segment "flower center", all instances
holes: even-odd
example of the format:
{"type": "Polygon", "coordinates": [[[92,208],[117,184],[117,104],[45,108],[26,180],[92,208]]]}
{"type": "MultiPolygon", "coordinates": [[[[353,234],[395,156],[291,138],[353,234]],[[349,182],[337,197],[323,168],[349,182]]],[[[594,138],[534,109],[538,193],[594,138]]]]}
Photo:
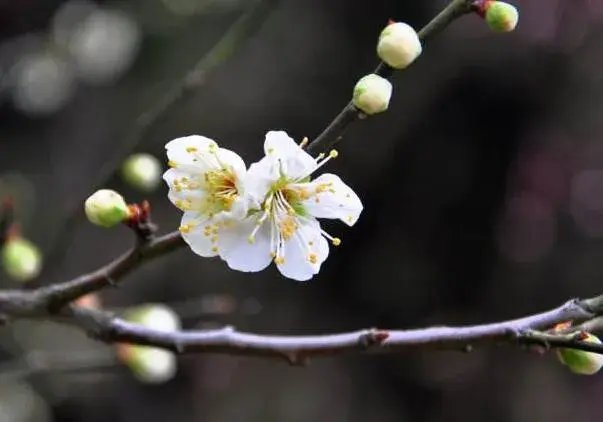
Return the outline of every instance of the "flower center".
{"type": "Polygon", "coordinates": [[[229,211],[231,208],[238,195],[238,190],[236,186],[236,177],[230,169],[223,168],[218,170],[212,170],[205,173],[204,182],[205,180],[205,189],[208,194],[206,201],[208,212],[215,212],[224,210],[229,211]]]}
{"type": "MultiPolygon", "coordinates": [[[[282,174],[280,178],[274,182],[265,198],[254,228],[248,239],[249,243],[254,243],[256,234],[267,219],[271,227],[270,240],[270,252],[276,264],[283,264],[285,259],[285,242],[292,240],[297,242],[309,262],[315,265],[318,261],[318,256],[314,251],[316,246],[313,241],[306,238],[304,231],[300,229],[304,223],[309,224],[317,223],[308,213],[303,204],[304,201],[319,193],[329,190],[331,183],[321,183],[312,188],[309,184],[311,174],[331,159],[337,157],[337,151],[333,150],[327,156],[320,154],[317,158],[318,165],[311,173],[294,179],[282,174]]],[[[337,246],[341,244],[341,240],[328,234],[320,228],[321,235],[330,240],[333,245],[337,246]]]]}

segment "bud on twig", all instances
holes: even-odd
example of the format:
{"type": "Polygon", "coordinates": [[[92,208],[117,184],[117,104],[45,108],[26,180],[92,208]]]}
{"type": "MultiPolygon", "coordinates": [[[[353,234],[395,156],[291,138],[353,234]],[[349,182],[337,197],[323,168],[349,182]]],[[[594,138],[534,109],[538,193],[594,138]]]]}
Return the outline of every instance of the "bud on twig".
{"type": "Polygon", "coordinates": [[[36,277],[40,273],[42,266],[42,256],[37,246],[28,240],[18,236],[9,237],[2,248],[1,254],[3,267],[9,277],[22,282],[28,281],[36,277]]]}
{"type": "Polygon", "coordinates": [[[387,110],[392,93],[393,88],[391,83],[386,79],[375,74],[370,74],[361,78],[354,87],[353,98],[353,104],[360,110],[369,115],[376,114],[387,110]]]}
{"type": "Polygon", "coordinates": [[[155,189],[160,183],[162,179],[162,168],[158,159],[152,155],[143,153],[131,155],[124,163],[121,172],[124,180],[130,185],[135,188],[145,192],[149,192],[155,189]]]}
{"type": "Polygon", "coordinates": [[[477,12],[484,18],[489,28],[496,32],[509,32],[514,30],[518,22],[519,16],[518,10],[512,5],[501,1],[485,0],[480,5],[477,12]]]}
{"type": "MultiPolygon", "coordinates": [[[[127,344],[119,344],[117,349],[120,360],[130,368],[136,378],[143,382],[150,383],[160,383],[165,382],[172,378],[176,372],[176,357],[172,352],[157,348],[127,344]]],[[[127,312],[124,316],[126,320],[161,331],[171,332],[180,329],[180,321],[176,313],[164,305],[142,305],[127,312]]]]}
{"type": "MultiPolygon", "coordinates": [[[[577,374],[588,375],[592,375],[599,371],[603,366],[603,355],[587,351],[572,349],[557,349],[557,356],[561,363],[565,365],[573,372],[577,374]]],[[[583,338],[579,339],[582,341],[598,344],[602,344],[598,337],[589,333],[584,333],[583,338]]]]}
{"type": "Polygon", "coordinates": [[[397,69],[403,69],[412,63],[422,52],[422,45],[416,32],[410,25],[400,22],[392,23],[385,27],[379,36],[379,40],[377,46],[377,52],[380,58],[391,67],[397,69]]]}
{"type": "Polygon", "coordinates": [[[85,212],[90,222],[99,226],[109,228],[118,224],[130,217],[130,211],[123,197],[118,193],[112,190],[106,189],[101,189],[96,192],[85,201],[85,212]]]}

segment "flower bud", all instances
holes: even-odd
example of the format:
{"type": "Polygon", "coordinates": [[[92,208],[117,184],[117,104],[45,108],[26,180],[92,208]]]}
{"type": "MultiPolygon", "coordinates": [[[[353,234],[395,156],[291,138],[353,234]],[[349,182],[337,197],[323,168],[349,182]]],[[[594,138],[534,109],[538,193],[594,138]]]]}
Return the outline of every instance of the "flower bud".
{"type": "MultiPolygon", "coordinates": [[[[565,365],[573,372],[577,374],[588,375],[592,375],[599,371],[603,366],[603,355],[586,351],[573,349],[563,349],[557,349],[557,356],[561,363],[565,365]]],[[[598,344],[602,343],[599,338],[594,335],[589,333],[585,333],[585,337],[582,341],[598,344]]]]}
{"type": "Polygon", "coordinates": [[[18,236],[8,239],[2,248],[2,262],[4,269],[9,276],[14,279],[23,282],[28,281],[36,277],[40,273],[42,265],[42,256],[37,246],[28,240],[18,236]]]}
{"type": "Polygon", "coordinates": [[[136,378],[142,382],[152,384],[160,384],[168,381],[175,376],[177,367],[177,360],[175,355],[169,351],[157,348],[138,346],[130,346],[132,349],[130,355],[131,357],[128,366],[136,378]]]}
{"type": "Polygon", "coordinates": [[[368,115],[376,114],[387,110],[392,93],[393,88],[391,83],[384,78],[375,74],[370,74],[361,78],[354,87],[353,98],[353,104],[359,109],[368,115]]]}
{"type": "Polygon", "coordinates": [[[384,28],[379,37],[377,48],[377,52],[380,58],[392,68],[403,69],[412,63],[422,52],[422,45],[416,32],[410,25],[400,22],[389,24],[384,28]]]}
{"type": "MultiPolygon", "coordinates": [[[[128,366],[136,378],[142,382],[149,383],[162,383],[168,381],[175,375],[177,366],[176,357],[173,353],[167,350],[152,347],[127,344],[119,344],[117,347],[118,356],[121,361],[128,366]]],[[[180,327],[180,321],[177,315],[169,308],[163,305],[142,305],[126,312],[124,316],[125,319],[156,330],[169,332],[178,330],[180,327]]]]}
{"type": "Polygon", "coordinates": [[[90,222],[96,225],[108,228],[116,225],[127,219],[130,215],[129,209],[123,197],[118,193],[112,190],[106,189],[102,189],[97,191],[85,201],[85,212],[90,222]]]}
{"type": "Polygon", "coordinates": [[[518,22],[519,17],[518,10],[513,5],[500,1],[487,1],[484,7],[485,13],[484,15],[486,22],[490,29],[496,32],[509,32],[514,30],[518,22]]]}
{"type": "Polygon", "coordinates": [[[162,179],[162,168],[159,160],[152,155],[151,154],[133,154],[124,162],[121,173],[124,180],[130,185],[135,188],[145,192],[149,192],[155,189],[160,183],[162,179]]]}

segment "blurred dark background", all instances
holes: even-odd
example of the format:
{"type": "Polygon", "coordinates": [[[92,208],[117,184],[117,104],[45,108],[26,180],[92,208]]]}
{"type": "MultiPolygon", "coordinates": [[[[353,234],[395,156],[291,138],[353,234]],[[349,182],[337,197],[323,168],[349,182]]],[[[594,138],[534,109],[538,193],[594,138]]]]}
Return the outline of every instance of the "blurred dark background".
{"type": "MultiPolygon", "coordinates": [[[[362,198],[366,209],[354,229],[330,222],[327,230],[343,238],[343,246],[333,251],[319,275],[304,285],[283,278],[273,267],[258,274],[233,273],[218,259],[201,259],[186,249],[148,264],[126,279],[122,288],[101,293],[103,306],[118,308],[149,302],[164,302],[180,314],[185,328],[227,324],[255,332],[318,333],[372,327],[406,328],[436,324],[468,324],[510,318],[552,307],[571,297],[600,294],[603,284],[603,123],[603,0],[521,0],[518,30],[506,35],[493,34],[477,16],[464,17],[426,45],[419,61],[394,77],[394,96],[388,112],[351,127],[339,147],[340,158],[329,164],[362,198]]],[[[131,152],[147,152],[164,161],[165,142],[193,132],[209,136],[253,162],[260,157],[265,131],[283,129],[297,139],[316,136],[349,100],[354,82],[376,66],[375,39],[388,19],[402,20],[419,29],[445,5],[445,1],[264,0],[262,6],[251,0],[131,0],[92,3],[81,0],[4,0],[0,2],[0,197],[12,195],[23,234],[40,246],[45,258],[43,273],[32,285],[53,283],[99,267],[127,248],[133,240],[126,229],[103,230],[87,222],[81,211],[83,200],[98,186],[120,190],[131,202],[149,199],[162,232],[176,229],[181,213],[168,202],[164,184],[151,194],[138,193],[116,176],[107,176],[131,152]],[[253,30],[213,58],[211,72],[203,67],[182,95],[178,88],[185,77],[246,12],[259,6],[253,30]],[[143,132],[138,128],[149,121],[147,112],[175,91],[180,99],[143,132]]],[[[602,410],[603,378],[572,375],[550,355],[540,356],[509,348],[479,350],[471,353],[431,352],[376,357],[354,356],[316,360],[307,368],[294,368],[277,361],[203,355],[179,358],[176,377],[161,384],[142,384],[115,356],[115,348],[90,341],[81,334],[50,324],[22,322],[3,330],[0,339],[0,422],[117,421],[165,422],[439,421],[596,422],[602,410]]],[[[2,275],[2,286],[14,288],[20,284],[2,275]]]]}

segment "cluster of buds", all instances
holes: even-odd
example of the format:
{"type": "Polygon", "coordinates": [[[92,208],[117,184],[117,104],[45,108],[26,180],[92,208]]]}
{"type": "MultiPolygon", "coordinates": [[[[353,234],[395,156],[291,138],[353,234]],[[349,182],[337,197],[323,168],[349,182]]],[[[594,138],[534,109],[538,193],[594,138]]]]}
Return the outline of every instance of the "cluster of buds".
{"type": "MultiPolygon", "coordinates": [[[[420,37],[412,27],[406,23],[390,21],[380,34],[377,45],[377,53],[380,59],[391,69],[404,69],[414,62],[422,52],[422,45],[420,37]]],[[[383,112],[388,108],[393,89],[391,83],[385,78],[377,74],[370,74],[361,78],[355,86],[352,101],[355,107],[367,115],[371,115],[383,112]]],[[[493,31],[500,32],[510,32],[516,27],[518,20],[518,10],[513,6],[505,2],[490,0],[476,0],[473,5],[475,12],[482,17],[493,31]]]]}
{"type": "MultiPolygon", "coordinates": [[[[422,46],[418,34],[410,25],[400,22],[390,22],[382,31],[379,37],[377,45],[377,53],[381,60],[393,69],[403,69],[409,66],[422,53],[422,46]]],[[[371,115],[383,112],[388,108],[393,89],[392,84],[385,78],[376,74],[370,74],[361,78],[354,87],[352,101],[355,107],[367,115],[371,115]]]]}

